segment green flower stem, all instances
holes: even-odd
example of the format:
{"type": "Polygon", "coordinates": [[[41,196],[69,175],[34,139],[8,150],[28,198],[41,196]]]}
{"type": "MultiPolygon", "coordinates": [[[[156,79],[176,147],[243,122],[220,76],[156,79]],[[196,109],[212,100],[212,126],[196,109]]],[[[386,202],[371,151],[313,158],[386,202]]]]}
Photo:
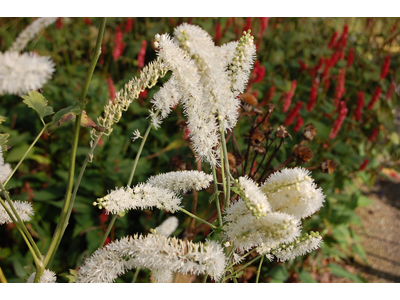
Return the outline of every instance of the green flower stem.
{"type": "MultiPolygon", "coordinates": [[[[71,198],[71,202],[68,209],[66,218],[69,220],[74,204],[76,197],[77,192],[79,188],[80,184],[81,181],[87,165],[90,160],[97,145],[99,141],[103,134],[104,133],[99,133],[94,142],[89,152],[88,153],[82,166],[76,182],[74,188],[71,198]]],[[[51,264],[55,254],[55,250],[51,256],[52,257],[49,257],[47,266],[49,267],[51,264]]],[[[62,229],[61,235],[62,237],[64,233],[68,224],[68,220],[62,229]]],[[[61,240],[62,239],[59,239],[55,249],[57,249],[61,240]]]]}
{"type": "Polygon", "coordinates": [[[42,259],[42,255],[31,235],[27,229],[24,223],[21,219],[19,215],[13,205],[8,193],[5,189],[0,179],[0,191],[4,193],[3,194],[5,198],[11,209],[12,213],[10,211],[6,206],[3,200],[4,199],[1,199],[1,203],[13,222],[17,227],[20,231],[24,238],[27,242],[28,246],[31,245],[30,250],[31,248],[32,255],[35,255],[34,258],[36,257],[35,263],[37,259],[42,259]]]}
{"type": "Polygon", "coordinates": [[[202,219],[191,213],[183,208],[180,208],[180,212],[181,211],[185,213],[195,219],[204,223],[208,225],[213,229],[216,229],[217,227],[206,221],[202,219]]]}
{"type": "MultiPolygon", "coordinates": [[[[222,145],[223,157],[220,159],[223,160],[225,164],[226,174],[227,174],[226,179],[226,192],[224,189],[225,195],[225,203],[224,207],[226,208],[229,207],[230,197],[230,177],[231,175],[229,169],[229,164],[227,150],[225,136],[225,134],[223,130],[221,130],[221,143],[222,145]]],[[[222,167],[221,170],[223,169],[222,167]]],[[[225,183],[225,178],[224,181],[225,183]]]]}
{"type": "Polygon", "coordinates": [[[259,276],[261,271],[262,263],[263,265],[264,256],[262,256],[262,257],[259,264],[258,271],[257,269],[256,283],[259,283],[259,276]]]}
{"type": "MultiPolygon", "coordinates": [[[[82,113],[76,116],[74,127],[73,138],[71,149],[69,171],[66,192],[64,203],[56,229],[54,233],[48,250],[43,261],[45,266],[49,263],[51,258],[54,256],[53,252],[56,252],[64,231],[68,223],[68,213],[71,202],[72,190],[74,182],[75,167],[76,153],[78,144],[82,113]]],[[[84,87],[81,95],[81,99],[84,103],[88,89],[96,64],[101,52],[101,42],[103,37],[106,19],[107,18],[102,18],[96,43],[90,66],[86,77],[84,87]]]]}
{"type": "Polygon", "coordinates": [[[234,277],[235,276],[248,266],[252,264],[254,262],[263,257],[261,254],[260,256],[258,256],[240,268],[233,273],[229,275],[229,276],[224,279],[227,280],[234,277]]]}
{"type": "Polygon", "coordinates": [[[222,220],[222,218],[220,204],[220,202],[218,194],[218,184],[217,179],[215,166],[212,166],[214,182],[214,192],[216,195],[216,203],[218,215],[219,223],[222,228],[223,223],[222,220]]]}
{"type": "Polygon", "coordinates": [[[7,280],[0,266],[0,283],[7,283],[7,280]]]}
{"type": "Polygon", "coordinates": [[[36,143],[43,133],[51,124],[52,123],[47,123],[49,124],[45,124],[44,126],[37,136],[33,142],[29,147],[14,169],[13,170],[4,183],[4,186],[6,186],[9,181],[19,167],[22,163],[28,154],[36,143]]]}
{"type": "MultiPolygon", "coordinates": [[[[206,283],[207,281],[208,274],[205,274],[203,278],[203,279],[202,283],[206,283]]],[[[0,269],[0,271],[1,271],[1,270],[0,269]]]]}
{"type": "MultiPolygon", "coordinates": [[[[132,183],[134,174],[145,143],[152,127],[151,121],[144,135],[138,151],[136,155],[134,163],[128,181],[127,186],[130,186],[132,183]]],[[[117,217],[117,215],[113,215],[113,216],[101,241],[99,247],[102,247],[111,230],[111,229],[115,222],[117,217]]],[[[160,111],[159,109],[156,113],[157,116],[160,111]]]]}
{"type": "Polygon", "coordinates": [[[140,271],[140,268],[137,268],[135,271],[134,276],[132,280],[132,283],[135,283],[137,279],[138,275],[140,271]]]}
{"type": "MultiPolygon", "coordinates": [[[[244,255],[243,254],[242,259],[246,257],[258,249],[254,248],[254,249],[250,251],[244,255]]],[[[235,264],[235,263],[230,265],[225,269],[229,269],[232,268],[235,264]]]]}
{"type": "MultiPolygon", "coordinates": [[[[224,196],[225,198],[227,194],[227,190],[225,177],[224,164],[223,166],[224,156],[223,149],[224,148],[220,147],[221,157],[221,172],[223,188],[224,194],[224,196]]],[[[225,200],[224,203],[225,204],[226,204],[225,200]]],[[[226,206],[225,206],[223,207],[228,207],[226,206]]]]}

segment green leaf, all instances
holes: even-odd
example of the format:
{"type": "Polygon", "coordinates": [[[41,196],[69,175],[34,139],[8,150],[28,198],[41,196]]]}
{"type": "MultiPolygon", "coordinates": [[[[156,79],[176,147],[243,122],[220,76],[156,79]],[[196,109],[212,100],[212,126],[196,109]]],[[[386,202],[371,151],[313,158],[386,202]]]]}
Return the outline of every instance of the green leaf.
{"type": "Polygon", "coordinates": [[[8,118],[5,117],[0,115],[0,124],[6,121],[8,118]]]}
{"type": "Polygon", "coordinates": [[[372,199],[363,195],[360,195],[358,198],[358,203],[357,201],[358,206],[367,206],[372,204],[375,202],[372,199]]]}
{"type": "Polygon", "coordinates": [[[350,272],[338,265],[333,263],[329,264],[326,266],[331,270],[332,274],[339,277],[343,277],[359,283],[363,283],[367,282],[363,277],[350,273],[350,272]]]}
{"type": "Polygon", "coordinates": [[[48,102],[43,95],[36,91],[32,91],[25,95],[21,97],[25,100],[23,102],[36,111],[42,119],[46,116],[54,114],[54,109],[50,106],[48,106],[48,102]]]}
{"type": "Polygon", "coordinates": [[[277,266],[271,269],[267,274],[268,275],[272,277],[275,281],[273,282],[284,282],[289,276],[288,272],[285,266],[281,265],[283,266],[277,266]]]}
{"type": "Polygon", "coordinates": [[[7,140],[10,135],[9,133],[3,133],[5,134],[0,134],[0,146],[2,150],[2,151],[7,150],[7,147],[6,143],[7,145],[8,140],[7,140]]]}
{"type": "Polygon", "coordinates": [[[209,199],[209,203],[211,203],[216,199],[218,199],[218,197],[221,192],[222,191],[217,191],[217,192],[212,194],[209,199]]]}
{"type": "Polygon", "coordinates": [[[53,122],[52,120],[53,125],[57,127],[61,125],[63,123],[69,120],[82,113],[82,109],[79,102],[76,102],[73,106],[69,106],[57,112],[53,117],[53,122]]]}
{"type": "Polygon", "coordinates": [[[310,273],[304,270],[302,270],[299,274],[298,272],[299,279],[300,277],[301,282],[306,283],[316,283],[317,281],[313,279],[310,273]]]}

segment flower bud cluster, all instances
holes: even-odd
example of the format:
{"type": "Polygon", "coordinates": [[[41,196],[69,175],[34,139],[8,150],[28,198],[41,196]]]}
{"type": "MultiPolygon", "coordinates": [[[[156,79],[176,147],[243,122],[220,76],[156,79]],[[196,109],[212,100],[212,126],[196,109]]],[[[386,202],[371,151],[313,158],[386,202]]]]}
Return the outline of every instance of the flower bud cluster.
{"type": "Polygon", "coordinates": [[[257,219],[261,217],[266,215],[267,212],[271,211],[271,207],[268,201],[268,198],[263,193],[255,182],[249,178],[245,177],[240,177],[238,181],[239,187],[239,194],[242,198],[247,207],[257,219]]]}

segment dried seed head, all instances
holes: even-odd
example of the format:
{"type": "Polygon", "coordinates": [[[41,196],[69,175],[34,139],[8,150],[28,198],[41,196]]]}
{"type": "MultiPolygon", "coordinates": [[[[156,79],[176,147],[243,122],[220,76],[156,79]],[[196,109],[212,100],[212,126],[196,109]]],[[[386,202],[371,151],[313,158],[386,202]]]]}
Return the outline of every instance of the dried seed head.
{"type": "Polygon", "coordinates": [[[318,135],[317,134],[317,131],[315,127],[312,123],[310,123],[306,125],[304,130],[303,132],[303,136],[306,140],[311,141],[313,140],[314,136],[318,135]]]}
{"type": "Polygon", "coordinates": [[[256,153],[263,154],[266,152],[265,148],[259,145],[255,145],[253,148],[253,149],[256,153]]]}
{"type": "Polygon", "coordinates": [[[267,104],[266,106],[266,110],[270,115],[274,110],[275,105],[273,104],[267,104]]]}
{"type": "Polygon", "coordinates": [[[332,174],[336,169],[338,165],[335,161],[331,160],[323,159],[320,166],[322,172],[325,173],[332,174]]]}
{"type": "Polygon", "coordinates": [[[236,166],[236,159],[233,153],[229,152],[227,153],[228,157],[229,167],[230,171],[231,171],[235,170],[236,166]]]}
{"type": "Polygon", "coordinates": [[[313,158],[313,151],[309,148],[303,145],[295,145],[294,149],[293,150],[293,154],[295,157],[296,161],[300,162],[301,163],[305,163],[309,161],[313,158]]]}
{"type": "Polygon", "coordinates": [[[254,113],[258,115],[262,115],[262,109],[256,107],[255,106],[253,110],[254,112],[254,113]]]}
{"type": "Polygon", "coordinates": [[[265,138],[265,136],[263,132],[257,129],[258,130],[255,130],[251,136],[250,141],[252,146],[256,145],[260,145],[265,138]]]}
{"type": "Polygon", "coordinates": [[[280,125],[280,127],[279,125],[275,134],[276,137],[279,138],[285,138],[289,136],[290,136],[290,135],[287,131],[285,127],[282,125],[280,125]]]}

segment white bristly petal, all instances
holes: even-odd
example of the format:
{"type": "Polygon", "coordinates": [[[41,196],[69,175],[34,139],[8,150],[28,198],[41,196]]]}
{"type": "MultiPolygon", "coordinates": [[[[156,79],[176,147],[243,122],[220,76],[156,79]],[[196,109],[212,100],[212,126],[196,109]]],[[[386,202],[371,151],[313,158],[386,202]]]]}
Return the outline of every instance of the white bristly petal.
{"type": "Polygon", "coordinates": [[[177,218],[173,216],[165,220],[162,224],[155,228],[155,232],[158,234],[164,235],[165,237],[169,237],[177,228],[179,224],[179,222],[177,218]]]}
{"type": "MultiPolygon", "coordinates": [[[[39,283],[55,283],[56,281],[56,276],[55,272],[45,269],[41,277],[40,278],[39,283]]],[[[33,283],[36,275],[36,272],[35,272],[31,274],[27,280],[27,283],[33,283]]]]}
{"type": "Polygon", "coordinates": [[[287,168],[280,171],[276,172],[269,176],[265,182],[261,187],[262,192],[267,196],[273,211],[277,211],[291,214],[299,218],[306,218],[321,208],[325,197],[322,192],[322,189],[317,187],[310,176],[310,171],[300,167],[291,169],[287,168]]]}
{"type": "MultiPolygon", "coordinates": [[[[25,222],[30,221],[31,217],[34,213],[31,202],[23,202],[16,200],[18,201],[12,201],[12,203],[15,209],[23,222],[25,222]]],[[[0,205],[0,225],[5,224],[12,223],[12,220],[2,205],[0,205]]],[[[15,219],[15,217],[8,203],[6,202],[5,204],[8,209],[13,215],[15,219]]]]}

